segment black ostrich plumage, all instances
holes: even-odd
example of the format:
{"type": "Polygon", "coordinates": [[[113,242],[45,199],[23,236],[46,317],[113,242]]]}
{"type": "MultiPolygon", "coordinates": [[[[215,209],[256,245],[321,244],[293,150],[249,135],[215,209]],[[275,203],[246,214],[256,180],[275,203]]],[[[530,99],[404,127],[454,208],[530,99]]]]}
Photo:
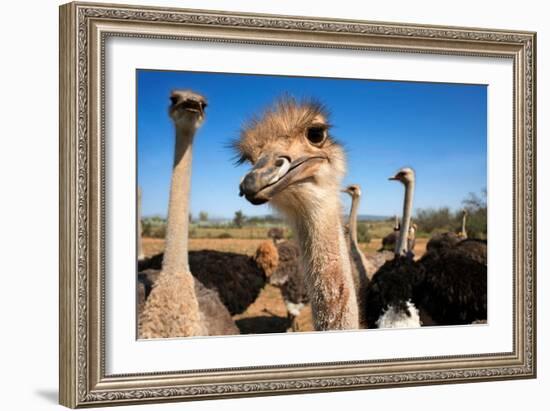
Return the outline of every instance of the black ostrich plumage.
{"type": "MultiPolygon", "coordinates": [[[[266,282],[265,274],[251,257],[243,254],[211,250],[189,251],[189,264],[192,274],[207,288],[216,291],[224,304],[232,315],[242,313],[251,304],[255,301],[266,282]]],[[[162,269],[163,252],[138,262],[138,272],[145,272],[149,270],[158,270],[162,269]]]]}
{"type": "Polygon", "coordinates": [[[365,317],[369,328],[377,328],[376,322],[385,311],[391,306],[410,315],[406,301],[411,301],[416,307],[429,315],[433,321],[439,325],[457,325],[466,324],[487,319],[487,261],[486,240],[462,240],[452,245],[433,248],[418,261],[403,257],[399,257],[385,263],[373,277],[365,294],[365,317]]]}
{"type": "Polygon", "coordinates": [[[398,230],[395,230],[382,238],[382,245],[380,249],[378,250],[379,252],[386,251],[394,251],[396,242],[398,238],[399,232],[398,230]]]}
{"type": "Polygon", "coordinates": [[[276,270],[269,279],[270,284],[279,287],[281,291],[284,300],[293,304],[308,303],[309,299],[307,295],[302,267],[300,259],[300,250],[297,244],[292,241],[284,241],[276,244],[279,255],[279,263],[276,270]]]}
{"type": "Polygon", "coordinates": [[[455,247],[470,258],[475,260],[487,266],[487,241],[479,239],[466,239],[459,242],[455,247]]]}
{"type": "Polygon", "coordinates": [[[367,323],[368,328],[377,328],[376,322],[385,311],[391,306],[410,315],[406,302],[410,300],[414,302],[415,298],[416,285],[421,283],[424,274],[423,267],[406,257],[397,257],[383,264],[375,274],[367,287],[365,294],[365,313],[364,317],[367,323]]]}
{"type": "Polygon", "coordinates": [[[426,248],[427,252],[434,252],[439,251],[450,248],[458,244],[461,240],[457,234],[453,232],[444,232],[433,235],[431,239],[427,242],[426,248]]]}
{"type": "Polygon", "coordinates": [[[482,240],[468,239],[458,242],[453,246],[435,251],[428,251],[418,263],[423,266],[425,274],[423,281],[416,286],[418,299],[416,303],[426,311],[438,325],[452,325],[469,324],[478,320],[483,320],[487,318],[487,243],[482,240]]]}

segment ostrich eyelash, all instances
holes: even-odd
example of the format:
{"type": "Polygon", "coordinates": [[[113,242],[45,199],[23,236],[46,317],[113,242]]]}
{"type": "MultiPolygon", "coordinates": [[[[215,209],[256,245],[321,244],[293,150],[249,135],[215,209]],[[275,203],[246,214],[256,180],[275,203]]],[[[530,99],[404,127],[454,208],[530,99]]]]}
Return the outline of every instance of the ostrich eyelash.
{"type": "Polygon", "coordinates": [[[251,160],[247,154],[243,153],[242,149],[241,149],[239,137],[231,140],[224,146],[228,149],[233,152],[232,160],[235,166],[241,165],[247,162],[247,161],[251,162],[251,160]]]}
{"type": "Polygon", "coordinates": [[[251,160],[245,155],[240,155],[239,157],[238,155],[235,161],[236,166],[237,165],[241,165],[247,162],[251,162],[251,160]]]}

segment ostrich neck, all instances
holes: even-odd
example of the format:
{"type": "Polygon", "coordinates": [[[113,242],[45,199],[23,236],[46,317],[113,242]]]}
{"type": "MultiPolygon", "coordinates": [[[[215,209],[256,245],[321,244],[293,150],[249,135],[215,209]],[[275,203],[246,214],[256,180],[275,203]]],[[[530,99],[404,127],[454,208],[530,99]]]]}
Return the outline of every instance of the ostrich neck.
{"type": "Polygon", "coordinates": [[[192,157],[192,144],[195,131],[185,127],[180,126],[176,126],[175,155],[170,190],[167,227],[165,249],[162,269],[165,274],[174,274],[178,273],[189,272],[188,255],[188,216],[190,184],[192,157]]]}
{"type": "MultiPolygon", "coordinates": [[[[355,265],[358,274],[359,286],[358,290],[365,290],[368,283],[368,276],[365,258],[358,244],[357,231],[357,220],[358,208],[360,199],[359,196],[353,196],[352,199],[351,209],[349,222],[350,238],[350,250],[352,258],[351,263],[355,265]]],[[[359,298],[359,302],[363,301],[359,298]]]]}
{"type": "Polygon", "coordinates": [[[306,287],[312,303],[314,322],[317,330],[338,329],[353,329],[359,326],[357,302],[352,278],[350,261],[342,226],[338,196],[325,195],[313,205],[306,205],[301,208],[302,214],[291,217],[302,252],[306,287]]]}
{"type": "Polygon", "coordinates": [[[357,245],[357,215],[358,211],[359,197],[353,196],[352,199],[350,217],[349,222],[350,236],[352,243],[353,244],[357,245]]]}
{"type": "Polygon", "coordinates": [[[466,236],[466,214],[463,214],[462,221],[462,228],[461,233],[465,238],[466,236]]]}
{"type": "Polygon", "coordinates": [[[401,256],[405,256],[408,250],[407,243],[411,217],[412,213],[412,208],[414,192],[414,181],[410,181],[405,184],[405,194],[403,210],[403,214],[399,237],[399,243],[396,254],[401,256]]]}

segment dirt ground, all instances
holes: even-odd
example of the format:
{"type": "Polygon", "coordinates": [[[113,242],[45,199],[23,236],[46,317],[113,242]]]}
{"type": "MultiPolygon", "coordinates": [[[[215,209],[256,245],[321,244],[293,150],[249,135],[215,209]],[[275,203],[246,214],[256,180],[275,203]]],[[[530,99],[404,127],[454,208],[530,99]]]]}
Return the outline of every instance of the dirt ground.
{"type": "MultiPolygon", "coordinates": [[[[233,317],[235,321],[241,320],[260,321],[267,323],[271,320],[279,325],[277,331],[284,332],[287,313],[283,298],[279,289],[267,283],[255,302],[248,307],[246,311],[233,317]]],[[[191,238],[188,243],[190,251],[208,249],[226,252],[233,252],[246,254],[252,256],[261,242],[266,239],[249,239],[235,238],[223,239],[205,238],[195,239],[191,238]]],[[[164,250],[164,239],[144,238],[142,243],[144,252],[147,257],[160,253],[164,250]]],[[[296,321],[296,331],[313,331],[313,327],[310,306],[308,305],[301,312],[296,321]]],[[[367,255],[376,252],[381,246],[381,239],[376,238],[367,244],[360,244],[362,249],[367,255]]],[[[416,242],[415,252],[416,258],[420,258],[426,250],[427,239],[419,238],[416,242]]]]}

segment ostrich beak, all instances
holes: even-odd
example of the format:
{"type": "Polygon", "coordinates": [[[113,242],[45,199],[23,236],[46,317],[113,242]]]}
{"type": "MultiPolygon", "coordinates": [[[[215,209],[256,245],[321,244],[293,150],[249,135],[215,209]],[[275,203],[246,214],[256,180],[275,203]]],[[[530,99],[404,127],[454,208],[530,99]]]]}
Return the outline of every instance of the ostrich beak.
{"type": "Polygon", "coordinates": [[[255,205],[263,204],[267,202],[274,196],[290,185],[304,180],[312,176],[316,169],[315,165],[327,160],[326,157],[316,156],[304,156],[291,161],[289,157],[284,155],[273,155],[269,154],[260,158],[252,169],[243,177],[239,186],[239,195],[244,197],[251,203],[255,205]]]}
{"type": "Polygon", "coordinates": [[[181,100],[175,100],[174,99],[169,111],[173,112],[180,108],[186,111],[190,112],[195,113],[201,116],[204,116],[205,112],[206,103],[202,101],[197,100],[193,98],[188,98],[181,100]]]}

